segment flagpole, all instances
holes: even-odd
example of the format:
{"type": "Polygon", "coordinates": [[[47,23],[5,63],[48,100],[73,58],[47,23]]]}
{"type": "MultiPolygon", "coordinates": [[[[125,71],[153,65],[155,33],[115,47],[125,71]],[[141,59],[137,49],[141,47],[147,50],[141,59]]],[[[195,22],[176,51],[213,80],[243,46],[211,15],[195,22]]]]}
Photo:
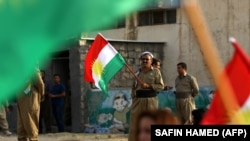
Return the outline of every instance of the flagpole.
{"type": "Polygon", "coordinates": [[[224,68],[217,49],[214,43],[207,27],[206,23],[199,6],[197,0],[184,0],[184,8],[195,33],[199,44],[200,44],[200,48],[203,54],[203,56],[206,62],[214,80],[216,85],[219,92],[220,93],[218,93],[221,98],[222,102],[223,103],[227,113],[230,118],[235,124],[240,124],[238,123],[244,124],[244,119],[240,116],[235,116],[238,109],[240,109],[240,108],[237,102],[231,86],[230,85],[229,81],[225,73],[222,73],[224,68]]]}
{"type": "Polygon", "coordinates": [[[133,75],[137,81],[141,84],[143,84],[143,82],[134,72],[130,66],[126,63],[125,64],[128,69],[133,75]]]}

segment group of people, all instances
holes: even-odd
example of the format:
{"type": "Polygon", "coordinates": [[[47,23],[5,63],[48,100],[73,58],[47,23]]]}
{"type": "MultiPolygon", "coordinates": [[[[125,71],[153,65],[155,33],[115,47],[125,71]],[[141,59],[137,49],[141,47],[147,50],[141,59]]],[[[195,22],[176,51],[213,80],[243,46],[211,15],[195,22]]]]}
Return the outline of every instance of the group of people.
{"type": "MultiPolygon", "coordinates": [[[[141,62],[141,66],[136,73],[137,78],[134,82],[131,95],[132,99],[132,103],[130,115],[129,141],[135,141],[146,140],[150,134],[150,125],[155,124],[177,124],[181,125],[192,124],[197,125],[205,112],[196,108],[194,98],[198,95],[199,87],[195,77],[187,73],[187,64],[183,62],[177,63],[177,69],[178,75],[175,80],[176,114],[175,114],[169,109],[158,109],[158,100],[157,95],[158,91],[171,89],[171,86],[165,86],[163,80],[160,69],[161,65],[160,60],[156,59],[151,52],[146,51],[141,54],[140,58],[141,62]]],[[[17,101],[18,115],[17,127],[18,141],[37,141],[39,132],[43,131],[43,120],[46,127],[46,132],[51,132],[50,117],[50,104],[58,127],[59,132],[64,132],[64,125],[63,114],[64,108],[65,86],[60,83],[60,75],[56,74],[54,76],[54,84],[51,88],[49,84],[45,79],[45,72],[37,70],[36,71],[34,79],[27,81],[25,87],[17,101]]],[[[6,122],[6,113],[2,112],[6,110],[2,107],[0,110],[0,126],[6,135],[10,135],[11,133],[8,129],[8,124],[1,124],[6,122]],[[5,116],[5,119],[1,118],[5,116]]]]}
{"type": "Polygon", "coordinates": [[[132,91],[131,95],[132,99],[131,113],[130,116],[129,141],[143,141],[150,140],[150,125],[155,124],[172,124],[185,125],[189,124],[196,125],[201,121],[202,116],[205,112],[200,109],[196,109],[195,104],[194,98],[198,95],[199,87],[197,81],[195,77],[187,73],[187,64],[183,62],[177,63],[177,69],[178,75],[175,80],[175,84],[176,110],[176,115],[169,109],[158,109],[158,103],[157,92],[161,90],[174,88],[170,86],[164,86],[164,84],[160,69],[161,64],[159,60],[155,58],[151,52],[146,51],[141,54],[140,58],[141,62],[141,66],[136,73],[137,77],[132,87],[132,91]]]}
{"type": "MultiPolygon", "coordinates": [[[[43,121],[45,125],[47,133],[51,132],[50,116],[51,108],[58,128],[58,132],[64,132],[64,119],[63,121],[64,113],[64,98],[66,94],[65,86],[60,82],[60,74],[54,74],[54,85],[50,86],[47,80],[45,80],[45,72],[40,70],[36,69],[34,77],[26,82],[23,90],[17,99],[17,131],[18,141],[38,141],[38,134],[42,132],[43,128],[43,121]]],[[[6,112],[8,112],[8,105],[0,106],[0,127],[5,135],[12,135],[8,128],[8,123],[6,119],[6,112]]]]}

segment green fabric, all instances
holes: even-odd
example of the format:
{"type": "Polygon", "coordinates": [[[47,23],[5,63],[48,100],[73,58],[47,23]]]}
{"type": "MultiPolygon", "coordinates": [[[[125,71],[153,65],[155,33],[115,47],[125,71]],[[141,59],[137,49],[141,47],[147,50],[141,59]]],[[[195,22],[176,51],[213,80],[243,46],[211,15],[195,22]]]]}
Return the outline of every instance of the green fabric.
{"type": "Polygon", "coordinates": [[[0,25],[0,57],[1,61],[0,70],[0,103],[7,99],[11,99],[22,88],[24,84],[34,73],[34,68],[39,62],[40,66],[45,65],[49,58],[48,53],[58,49],[58,47],[62,47],[65,40],[72,38],[79,37],[81,33],[92,31],[101,30],[103,26],[107,26],[117,19],[145,5],[145,0],[0,0],[0,16],[1,20],[0,25]]]}
{"type": "Polygon", "coordinates": [[[118,55],[117,53],[111,61],[110,59],[110,62],[104,67],[102,75],[100,80],[99,81],[99,85],[102,90],[107,97],[108,95],[108,84],[110,81],[116,74],[118,72],[122,69],[125,64],[125,61],[122,56],[118,53],[118,55]]]}

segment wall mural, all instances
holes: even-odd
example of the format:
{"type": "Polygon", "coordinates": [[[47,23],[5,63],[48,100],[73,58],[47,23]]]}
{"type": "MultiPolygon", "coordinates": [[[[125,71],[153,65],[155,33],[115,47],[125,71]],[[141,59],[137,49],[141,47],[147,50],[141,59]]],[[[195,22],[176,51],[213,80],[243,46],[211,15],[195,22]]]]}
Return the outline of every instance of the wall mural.
{"type": "MultiPolygon", "coordinates": [[[[132,103],[130,94],[132,89],[118,89],[114,90],[110,89],[109,92],[109,97],[105,97],[101,91],[95,90],[89,90],[87,93],[88,119],[88,123],[84,127],[84,132],[87,133],[128,133],[129,123],[130,107],[132,103]]],[[[212,87],[200,87],[199,95],[195,97],[196,108],[207,108],[210,104],[213,93],[211,93],[213,89],[212,87]]],[[[171,90],[159,92],[158,96],[159,102],[159,107],[162,108],[166,107],[170,108],[175,113],[175,102],[174,89],[171,90]]]]}
{"type": "Polygon", "coordinates": [[[109,97],[105,97],[102,92],[98,91],[88,91],[87,93],[88,105],[88,115],[89,125],[85,125],[85,132],[90,133],[105,133],[109,132],[114,133],[127,133],[128,131],[129,123],[130,107],[132,103],[131,96],[130,97],[131,90],[127,89],[123,89],[125,90],[109,90],[109,97]]]}

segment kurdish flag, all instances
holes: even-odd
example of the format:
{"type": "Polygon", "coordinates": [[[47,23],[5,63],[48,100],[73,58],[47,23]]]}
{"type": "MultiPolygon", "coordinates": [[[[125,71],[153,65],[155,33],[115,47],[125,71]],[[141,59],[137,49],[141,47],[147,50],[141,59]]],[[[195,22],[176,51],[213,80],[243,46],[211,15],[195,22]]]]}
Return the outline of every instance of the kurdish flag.
{"type": "MultiPolygon", "coordinates": [[[[230,82],[234,95],[235,93],[236,100],[240,108],[241,109],[233,109],[231,110],[236,110],[234,115],[232,116],[234,117],[238,115],[237,113],[241,113],[241,118],[245,120],[243,124],[250,124],[250,86],[249,88],[250,80],[250,60],[246,53],[243,50],[234,38],[231,38],[230,41],[234,47],[235,49],[234,55],[232,59],[227,65],[223,73],[226,73],[230,82]]],[[[201,122],[201,124],[235,124],[233,123],[232,122],[232,118],[230,118],[226,112],[226,109],[222,103],[222,101],[220,95],[218,95],[218,91],[216,91],[212,102],[210,108],[206,114],[201,122]]]]}
{"type": "Polygon", "coordinates": [[[97,88],[101,89],[106,96],[108,95],[108,84],[109,82],[116,74],[118,72],[122,69],[125,64],[125,60],[124,59],[114,48],[101,34],[98,34],[95,39],[90,48],[86,56],[85,61],[85,66],[84,79],[88,82],[94,83],[97,88]]]}

